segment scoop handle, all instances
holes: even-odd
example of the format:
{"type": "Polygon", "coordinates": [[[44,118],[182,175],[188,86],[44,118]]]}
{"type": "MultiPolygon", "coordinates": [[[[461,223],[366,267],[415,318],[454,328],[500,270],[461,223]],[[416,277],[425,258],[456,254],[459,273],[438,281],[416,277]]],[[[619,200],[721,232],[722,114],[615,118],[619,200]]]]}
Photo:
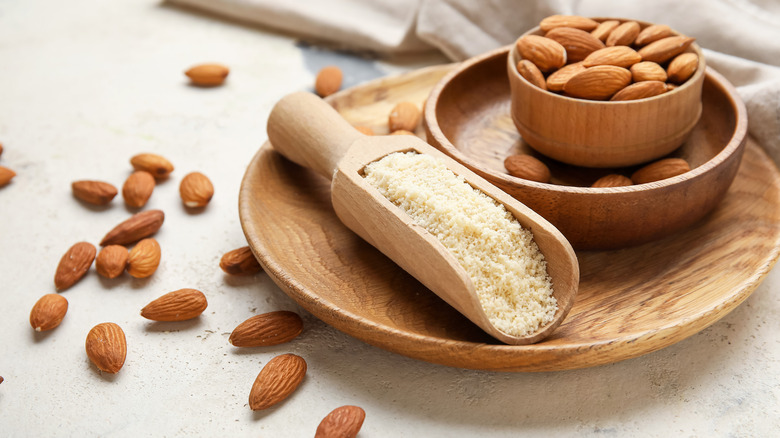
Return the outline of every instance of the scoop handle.
{"type": "Polygon", "coordinates": [[[316,95],[306,92],[296,92],[283,97],[273,108],[267,121],[267,135],[274,149],[295,163],[313,170],[329,179],[331,179],[339,161],[354,142],[363,135],[352,127],[335,109],[316,95]]]}

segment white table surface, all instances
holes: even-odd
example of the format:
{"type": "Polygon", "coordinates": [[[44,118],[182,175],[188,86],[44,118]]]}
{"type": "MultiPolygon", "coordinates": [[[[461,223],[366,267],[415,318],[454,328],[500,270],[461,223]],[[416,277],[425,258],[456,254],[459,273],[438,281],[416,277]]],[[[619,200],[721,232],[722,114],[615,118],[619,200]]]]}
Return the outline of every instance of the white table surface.
{"type": "Polygon", "coordinates": [[[346,404],[360,405],[368,413],[360,437],[547,436],[775,436],[780,425],[780,278],[777,267],[742,305],[711,327],[675,345],[642,357],[591,369],[530,374],[471,371],[430,364],[389,353],[342,334],[303,311],[263,273],[248,277],[229,277],[217,267],[222,253],[246,244],[238,219],[237,196],[245,166],[265,140],[265,122],[272,103],[288,92],[310,88],[317,69],[329,62],[344,66],[347,85],[441,60],[432,58],[403,63],[376,62],[299,46],[289,37],[144,0],[8,1],[0,2],[0,141],[6,146],[0,162],[19,174],[0,194],[0,377],[0,437],[42,436],[312,436],[320,420],[333,408],[346,404]],[[54,292],[52,277],[61,255],[75,242],[85,240],[96,244],[109,229],[130,215],[119,195],[108,208],[89,208],[71,197],[70,182],[80,179],[100,179],[120,187],[130,171],[130,156],[152,150],[169,158],[177,166],[171,179],[157,187],[147,207],[165,210],[165,225],[156,236],[162,247],[162,265],[151,278],[105,280],[92,271],[79,283],[62,294],[71,302],[67,317],[56,330],[36,335],[28,324],[29,310],[41,295],[54,292]],[[304,356],[310,367],[306,378],[294,395],[276,407],[255,414],[246,401],[254,378],[269,359],[286,351],[304,356]],[[238,350],[226,342],[233,327],[251,315],[281,309],[299,311],[305,322],[304,334],[289,344],[263,349],[238,350]],[[182,323],[152,323],[137,315],[141,307],[161,294],[184,287],[198,288],[208,296],[209,308],[198,320],[182,323]],[[116,375],[100,374],[83,352],[86,334],[93,325],[107,321],[118,323],[126,332],[129,348],[124,368],[116,375]],[[217,191],[212,202],[201,214],[189,214],[180,204],[177,185],[184,174],[197,170],[211,177],[217,191]],[[188,86],[182,71],[193,64],[214,60],[232,67],[224,87],[205,90],[188,86]]]}

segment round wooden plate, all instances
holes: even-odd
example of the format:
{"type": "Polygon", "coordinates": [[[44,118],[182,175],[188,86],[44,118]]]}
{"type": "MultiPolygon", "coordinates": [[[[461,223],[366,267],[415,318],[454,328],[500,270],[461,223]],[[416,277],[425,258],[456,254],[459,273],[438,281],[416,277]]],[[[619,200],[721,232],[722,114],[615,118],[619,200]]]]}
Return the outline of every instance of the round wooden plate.
{"type": "MultiPolygon", "coordinates": [[[[284,159],[266,143],[248,165],[239,196],[240,221],[254,254],[279,287],[312,314],[341,331],[373,345],[420,360],[463,368],[508,371],[545,371],[587,367],[619,361],[658,350],[698,332],[728,313],[748,297],[776,262],[780,249],[780,173],[761,148],[750,139],[738,175],[722,203],[697,226],[642,246],[612,251],[578,252],[581,280],[577,300],[563,324],[543,342],[524,346],[500,345],[339,222],[330,204],[329,181],[284,159]]],[[[398,101],[422,103],[433,86],[454,67],[448,64],[364,84],[337,94],[328,99],[352,124],[370,126],[379,134],[387,132],[387,115],[398,101]]]]}

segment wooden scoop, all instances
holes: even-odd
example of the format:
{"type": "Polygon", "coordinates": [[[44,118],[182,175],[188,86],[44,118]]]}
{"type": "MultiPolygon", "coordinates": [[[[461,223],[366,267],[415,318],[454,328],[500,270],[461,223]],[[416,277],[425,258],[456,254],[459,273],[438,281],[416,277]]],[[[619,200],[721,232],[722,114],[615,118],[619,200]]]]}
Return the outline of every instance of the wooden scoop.
{"type": "Polygon", "coordinates": [[[345,225],[382,252],[440,297],[493,337],[508,344],[530,344],[545,338],[560,324],[571,308],[579,284],[579,268],[575,253],[565,237],[551,224],[527,207],[415,136],[365,136],[348,124],[333,108],[313,94],[301,92],[286,96],[275,105],[268,119],[267,132],[273,148],[293,162],[311,169],[331,180],[331,196],[335,213],[345,225]],[[452,253],[440,242],[403,211],[388,200],[374,187],[367,183],[362,175],[365,166],[391,153],[409,151],[430,155],[442,160],[451,171],[462,177],[471,185],[505,206],[525,229],[529,229],[546,260],[558,305],[554,320],[534,333],[523,337],[512,336],[496,329],[489,320],[480,303],[471,279],[452,253]]]}

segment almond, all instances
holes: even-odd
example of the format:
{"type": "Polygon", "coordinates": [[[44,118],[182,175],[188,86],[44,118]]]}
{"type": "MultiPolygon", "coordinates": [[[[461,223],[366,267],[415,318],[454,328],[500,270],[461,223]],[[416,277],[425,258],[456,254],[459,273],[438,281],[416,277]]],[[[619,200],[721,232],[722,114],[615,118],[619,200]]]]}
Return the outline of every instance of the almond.
{"type": "Polygon", "coordinates": [[[0,384],[3,383],[4,379],[1,375],[0,378],[0,384]]]}
{"type": "Polygon", "coordinates": [[[375,135],[373,129],[369,127],[365,126],[355,126],[354,128],[359,132],[364,135],[371,136],[375,135]]]}
{"type": "Polygon", "coordinates": [[[87,355],[93,364],[102,371],[114,374],[118,372],[122,367],[125,361],[127,350],[127,344],[124,332],[121,327],[114,323],[102,323],[93,327],[89,332],[86,339],[85,347],[87,355]]]}
{"type": "Polygon", "coordinates": [[[118,192],[115,186],[109,183],[100,181],[84,180],[79,181],[74,181],[72,184],[72,192],[75,197],[85,202],[96,205],[105,205],[111,202],[118,192]]]}
{"type": "Polygon", "coordinates": [[[573,97],[598,100],[606,100],[631,82],[631,74],[629,70],[620,67],[609,65],[602,65],[588,68],[569,79],[564,86],[563,92],[573,97]]]}
{"type": "Polygon", "coordinates": [[[675,35],[675,33],[669,26],[660,24],[651,25],[640,31],[634,42],[638,46],[643,46],[658,40],[675,35]]]}
{"type": "Polygon", "coordinates": [[[583,64],[586,67],[591,67],[603,65],[609,65],[627,68],[641,61],[641,57],[636,51],[629,47],[625,46],[613,46],[595,51],[584,59],[583,64]]]}
{"type": "Polygon", "coordinates": [[[634,82],[649,81],[658,81],[665,82],[667,79],[667,74],[663,67],[654,62],[642,61],[631,66],[630,69],[632,76],[634,82]]]}
{"type": "Polygon", "coordinates": [[[182,201],[185,206],[191,208],[196,208],[205,207],[210,201],[214,194],[214,188],[209,178],[199,172],[193,172],[186,175],[182,180],[180,184],[179,190],[182,201]]]}
{"type": "Polygon", "coordinates": [[[559,27],[549,31],[545,36],[558,42],[565,48],[567,55],[567,62],[571,63],[580,61],[584,59],[591,53],[605,47],[604,43],[599,39],[587,32],[579,29],[564,27],[559,27]]]}
{"type": "Polygon", "coordinates": [[[315,90],[318,95],[322,97],[328,96],[336,92],[341,88],[343,77],[342,71],[339,67],[333,66],[326,66],[319,71],[315,80],[315,90]]]}
{"type": "Polygon", "coordinates": [[[207,307],[208,303],[204,294],[198,290],[185,288],[168,293],[154,300],[145,306],[141,311],[141,316],[154,321],[161,321],[168,322],[189,320],[198,317],[207,307]]]}
{"type": "Polygon", "coordinates": [[[315,438],[355,438],[359,432],[365,419],[365,411],[361,408],[356,406],[346,405],[337,408],[330,412],[319,424],[315,434],[315,438]]]}
{"type": "Polygon", "coordinates": [[[223,65],[210,63],[193,66],[185,72],[193,84],[200,86],[217,86],[223,84],[223,83],[229,74],[229,68],[223,65]]]}
{"type": "Polygon", "coordinates": [[[688,80],[697,69],[699,61],[698,54],[689,52],[687,53],[683,53],[675,57],[669,64],[667,68],[668,77],[669,81],[680,84],[688,80]]]}
{"type": "Polygon", "coordinates": [[[276,345],[288,342],[294,339],[302,332],[303,326],[303,322],[299,315],[293,312],[287,311],[274,311],[263,314],[254,316],[246,320],[237,326],[230,335],[229,342],[236,347],[247,347],[270,346],[276,345]]]}
{"type": "Polygon", "coordinates": [[[607,20],[600,23],[591,33],[595,37],[601,41],[605,41],[611,32],[620,25],[620,22],[616,20],[607,20]]]}
{"type": "Polygon", "coordinates": [[[150,276],[155,272],[159,265],[161,257],[161,250],[157,241],[152,238],[146,238],[137,243],[135,247],[130,250],[128,258],[127,269],[128,274],[136,278],[145,278],[150,276]]]}
{"type": "Polygon", "coordinates": [[[16,176],[16,173],[12,170],[6,167],[2,166],[0,166],[0,187],[2,187],[10,183],[11,179],[16,176]]]}
{"type": "Polygon", "coordinates": [[[0,144],[0,155],[1,157],[3,150],[3,146],[1,142],[0,144]]]}
{"type": "Polygon", "coordinates": [[[235,249],[228,252],[223,255],[220,262],[220,268],[226,273],[232,275],[250,275],[261,271],[262,269],[248,245],[247,246],[235,249]]]}
{"type": "Polygon", "coordinates": [[[670,91],[671,91],[679,87],[678,85],[670,83],[667,82],[666,85],[667,92],[670,91]]]}
{"type": "Polygon", "coordinates": [[[522,58],[531,61],[543,72],[548,72],[563,67],[567,62],[566,49],[558,42],[548,38],[536,35],[527,35],[518,39],[516,43],[516,47],[522,58]]]}
{"type": "Polygon", "coordinates": [[[545,78],[537,66],[528,60],[524,59],[519,61],[516,67],[521,76],[533,85],[534,85],[544,90],[547,90],[545,78]]]}
{"type": "Polygon", "coordinates": [[[673,177],[690,171],[690,166],[684,159],[676,158],[667,158],[656,161],[641,168],[632,174],[631,179],[635,184],[642,184],[661,180],[673,177]]]}
{"type": "Polygon", "coordinates": [[[96,250],[95,246],[87,242],[78,242],[71,247],[61,258],[55,274],[54,281],[56,290],[61,291],[66,290],[77,282],[86,274],[95,258],[96,250]]]}
{"type": "Polygon", "coordinates": [[[651,61],[661,64],[683,52],[692,44],[695,39],[685,36],[674,36],[661,39],[651,43],[646,46],[641,48],[638,52],[643,61],[651,61]]]}
{"type": "Polygon", "coordinates": [[[580,16],[570,15],[553,15],[545,18],[540,22],[540,28],[542,31],[547,32],[553,28],[564,27],[569,27],[589,31],[594,30],[600,24],[592,19],[580,16]]]}
{"type": "Polygon", "coordinates": [[[629,186],[634,183],[627,177],[623,175],[617,174],[609,174],[600,178],[593,183],[590,187],[597,188],[607,188],[614,187],[629,186]]]}
{"type": "Polygon", "coordinates": [[[136,214],[118,225],[108,232],[101,241],[99,245],[104,246],[114,244],[124,245],[132,243],[156,233],[162,225],[164,220],[164,213],[160,210],[149,210],[136,214]]]}
{"type": "Polygon", "coordinates": [[[586,68],[581,61],[576,63],[569,64],[554,72],[547,77],[547,89],[551,91],[562,91],[565,84],[569,79],[586,68]]]}
{"type": "Polygon", "coordinates": [[[624,101],[641,99],[650,97],[665,93],[666,91],[666,83],[659,81],[642,81],[630,85],[620,90],[609,100],[614,101],[624,101]]]}
{"type": "Polygon", "coordinates": [[[36,332],[51,330],[57,327],[61,322],[65,316],[68,308],[68,301],[62,296],[58,294],[46,294],[39,299],[32,308],[30,315],[30,324],[36,332]]]}
{"type": "Polygon", "coordinates": [[[621,24],[611,32],[606,41],[606,46],[628,46],[632,44],[640,32],[640,25],[635,21],[628,21],[621,24]]]}
{"type": "Polygon", "coordinates": [[[300,384],[305,376],[307,369],[307,365],[304,359],[294,354],[283,354],[272,359],[265,365],[256,378],[249,395],[249,405],[252,410],[261,410],[266,409],[286,399],[300,384]]]}
{"type": "Polygon", "coordinates": [[[413,132],[407,130],[401,129],[399,130],[394,131],[388,135],[410,135],[415,136],[417,135],[413,132]]]}
{"type": "Polygon", "coordinates": [[[389,131],[392,132],[399,130],[404,130],[412,132],[416,130],[421,118],[421,112],[415,104],[410,102],[401,102],[394,107],[388,117],[388,123],[389,131]]]}
{"type": "Polygon", "coordinates": [[[132,173],[125,182],[122,189],[122,194],[126,205],[130,207],[137,208],[143,207],[151,196],[155,187],[155,179],[149,172],[141,170],[132,173]]]}
{"type": "Polygon", "coordinates": [[[133,156],[130,161],[135,170],[142,170],[148,172],[158,179],[167,178],[174,168],[170,161],[160,155],[149,153],[144,153],[133,156]]]}
{"type": "Polygon", "coordinates": [[[99,253],[95,261],[95,264],[97,272],[104,277],[111,279],[115,278],[122,274],[126,267],[128,259],[128,251],[124,246],[118,245],[107,245],[99,253]]]}
{"type": "Polygon", "coordinates": [[[510,175],[532,181],[547,183],[550,179],[550,172],[547,166],[541,161],[530,155],[513,155],[505,158],[504,165],[510,175]]]}

